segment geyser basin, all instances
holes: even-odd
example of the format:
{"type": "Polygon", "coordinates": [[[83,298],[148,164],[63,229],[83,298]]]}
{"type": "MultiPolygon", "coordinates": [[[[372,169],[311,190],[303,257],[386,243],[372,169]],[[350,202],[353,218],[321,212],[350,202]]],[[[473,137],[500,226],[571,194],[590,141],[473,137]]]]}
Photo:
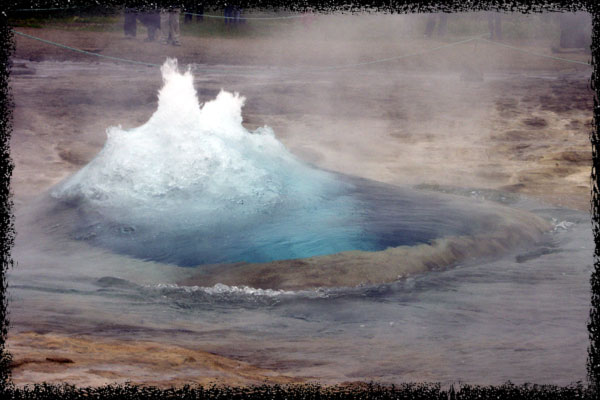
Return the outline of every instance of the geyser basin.
{"type": "MultiPolygon", "coordinates": [[[[108,141],[95,159],[51,192],[57,202],[52,210],[52,220],[60,219],[70,237],[137,258],[185,266],[244,262],[257,263],[321,256],[325,257],[353,250],[374,252],[391,248],[412,250],[404,258],[426,268],[451,264],[467,253],[488,254],[526,240],[535,240],[544,227],[543,221],[530,216],[506,216],[506,210],[450,197],[386,185],[316,169],[292,156],[266,126],[250,133],[242,125],[241,109],[245,99],[222,90],[216,99],[201,106],[198,101],[191,73],[178,73],[176,61],[168,60],[162,67],[164,85],[160,92],[158,109],[146,124],[127,131],[113,127],[107,131],[108,141]],[[475,245],[473,237],[488,238],[493,245],[475,245]],[[427,261],[424,254],[436,254],[437,259],[427,261]]],[[[374,267],[379,280],[396,279],[398,262],[383,259],[376,263],[362,260],[361,269],[374,267]]],[[[205,268],[224,280],[237,280],[222,275],[232,267],[205,268]]],[[[268,283],[255,282],[257,286],[282,284],[281,277],[268,283]]],[[[312,265],[309,275],[319,276],[319,266],[312,265]]],[[[281,274],[285,273],[285,266],[275,263],[281,274]]],[[[354,264],[346,260],[338,261],[346,266],[354,264]]],[[[321,281],[332,281],[323,274],[321,281]]],[[[304,270],[297,266],[294,275],[304,270]]],[[[342,271],[350,280],[353,274],[342,271]]],[[[354,261],[364,257],[354,254],[354,261]]]]}

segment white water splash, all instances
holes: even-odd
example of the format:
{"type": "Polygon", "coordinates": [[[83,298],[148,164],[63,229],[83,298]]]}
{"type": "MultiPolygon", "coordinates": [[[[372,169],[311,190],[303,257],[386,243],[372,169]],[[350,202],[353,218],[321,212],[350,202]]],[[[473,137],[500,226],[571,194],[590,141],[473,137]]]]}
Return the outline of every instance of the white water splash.
{"type": "Polygon", "coordinates": [[[175,284],[158,284],[150,287],[158,289],[166,289],[183,291],[187,293],[202,292],[211,295],[230,294],[241,295],[275,297],[284,296],[290,296],[299,294],[300,292],[280,290],[253,288],[248,286],[231,286],[219,283],[211,287],[191,286],[183,286],[175,284]]]}
{"type": "Polygon", "coordinates": [[[106,145],[91,162],[54,189],[51,196],[78,208],[77,224],[72,235],[76,239],[89,240],[117,251],[143,258],[189,266],[230,261],[264,261],[318,254],[328,254],[357,248],[363,240],[361,228],[354,221],[356,215],[354,201],[345,193],[352,185],[340,182],[334,174],[314,168],[298,160],[278,141],[269,127],[262,127],[250,132],[242,124],[243,96],[222,90],[215,99],[200,105],[190,71],[179,73],[176,60],[168,59],[161,68],[164,84],[158,95],[158,108],[146,123],[129,131],[116,126],[108,129],[106,145]]]}
{"type": "Polygon", "coordinates": [[[552,222],[554,226],[553,231],[565,230],[569,230],[575,223],[568,221],[565,220],[558,222],[558,220],[554,218],[552,218],[552,222]]]}
{"type": "Polygon", "coordinates": [[[156,211],[186,208],[186,216],[200,213],[205,219],[211,212],[236,209],[246,215],[259,213],[282,204],[305,205],[314,201],[337,186],[329,174],[309,167],[295,159],[275,137],[272,130],[266,126],[250,132],[243,127],[241,110],[245,100],[241,95],[222,90],[214,100],[200,105],[193,84],[193,77],[190,71],[179,73],[176,60],[168,59],[161,69],[164,85],[159,94],[158,109],[144,125],[130,130],[114,127],[107,129],[107,140],[104,147],[94,160],[52,192],[53,197],[66,200],[83,200],[99,208],[125,211],[119,217],[131,220],[132,209],[141,217],[149,217],[142,211],[146,210],[156,219],[156,211]]]}

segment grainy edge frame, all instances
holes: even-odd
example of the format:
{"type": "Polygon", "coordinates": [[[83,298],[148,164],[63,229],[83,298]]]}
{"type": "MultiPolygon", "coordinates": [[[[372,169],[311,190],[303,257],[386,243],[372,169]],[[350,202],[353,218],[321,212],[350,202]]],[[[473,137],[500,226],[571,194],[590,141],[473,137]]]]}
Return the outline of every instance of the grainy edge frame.
{"type": "Polygon", "coordinates": [[[600,53],[600,4],[591,0],[588,5],[588,10],[592,15],[593,20],[592,27],[592,66],[591,87],[594,92],[593,124],[590,136],[593,158],[591,176],[592,196],[591,200],[592,222],[592,227],[595,244],[594,259],[594,266],[590,280],[591,288],[591,297],[590,318],[588,324],[589,345],[587,367],[589,384],[594,393],[598,393],[600,386],[600,243],[600,204],[599,187],[600,159],[600,53]]]}
{"type": "MultiPolygon", "coordinates": [[[[596,0],[571,1],[567,0],[548,1],[544,0],[475,0],[471,1],[409,0],[386,1],[376,0],[348,3],[342,1],[280,0],[267,0],[245,1],[238,1],[245,9],[251,6],[262,8],[278,8],[296,10],[312,9],[317,11],[352,10],[364,9],[405,13],[437,10],[459,11],[493,9],[528,13],[549,9],[569,11],[582,10],[590,12],[593,18],[592,51],[592,62],[593,70],[590,82],[594,93],[593,125],[590,134],[593,157],[593,164],[591,172],[592,194],[591,198],[592,226],[596,246],[594,254],[594,268],[591,278],[591,299],[590,318],[587,326],[590,341],[587,361],[588,383],[593,392],[587,394],[591,399],[600,387],[600,245],[600,203],[598,178],[600,173],[600,6],[596,0]]],[[[0,394],[13,387],[10,377],[11,356],[5,347],[9,324],[6,272],[14,265],[10,254],[14,241],[14,225],[10,192],[10,181],[13,165],[10,155],[9,143],[12,126],[12,101],[9,84],[10,57],[14,49],[14,40],[5,11],[0,8],[0,180],[0,297],[0,394]]],[[[67,7],[95,7],[98,3],[80,0],[60,1],[23,2],[17,1],[2,5],[5,9],[67,7]]],[[[444,397],[453,398],[474,398],[497,393],[493,386],[487,391],[466,385],[456,393],[452,387],[447,393],[436,392],[444,397]]],[[[147,0],[127,1],[110,0],[103,2],[106,6],[142,6],[152,2],[147,0]]],[[[131,395],[139,392],[135,390],[126,394],[119,390],[99,390],[94,393],[102,397],[118,394],[131,395]]],[[[159,393],[185,396],[189,389],[185,388],[177,393],[170,391],[151,391],[147,394],[155,395],[159,393]]],[[[513,391],[509,385],[503,393],[500,386],[497,392],[511,397],[526,394],[513,391]]],[[[202,1],[207,6],[223,7],[225,0],[202,1]]],[[[268,393],[261,389],[254,392],[245,392],[254,398],[261,393],[267,397],[268,393]]],[[[184,3],[179,1],[159,1],[161,5],[170,4],[174,5],[184,3]]],[[[560,391],[550,389],[545,394],[555,395],[562,397],[560,391]]],[[[49,390],[46,395],[66,394],[61,391],[49,390]]],[[[314,387],[308,386],[305,394],[309,394],[314,387]]],[[[211,396],[210,391],[195,394],[211,396]]],[[[327,392],[313,393],[327,396],[327,392]]],[[[414,397],[407,391],[408,398],[414,397]]]]}
{"type": "Polygon", "coordinates": [[[13,164],[10,155],[9,143],[12,126],[12,99],[9,84],[10,57],[14,49],[14,42],[5,12],[0,14],[0,57],[0,185],[0,392],[12,383],[10,379],[10,365],[12,358],[6,347],[6,340],[9,326],[8,311],[7,272],[14,265],[11,256],[11,251],[14,240],[14,230],[12,210],[12,200],[10,194],[10,178],[12,174],[13,164]]]}

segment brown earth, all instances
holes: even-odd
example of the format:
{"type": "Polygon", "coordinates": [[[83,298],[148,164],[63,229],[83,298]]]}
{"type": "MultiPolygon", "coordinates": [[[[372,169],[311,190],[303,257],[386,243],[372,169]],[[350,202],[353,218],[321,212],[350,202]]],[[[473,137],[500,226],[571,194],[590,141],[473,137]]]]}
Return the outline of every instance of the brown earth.
{"type": "Polygon", "coordinates": [[[148,341],[119,341],[81,336],[72,337],[58,334],[26,332],[10,336],[9,346],[13,359],[12,366],[13,382],[18,385],[36,382],[60,383],[68,381],[73,384],[98,386],[111,383],[121,383],[143,384],[164,387],[188,384],[211,385],[243,385],[264,383],[277,384],[300,383],[300,379],[285,376],[268,369],[258,368],[249,364],[199,350],[148,341]]]}

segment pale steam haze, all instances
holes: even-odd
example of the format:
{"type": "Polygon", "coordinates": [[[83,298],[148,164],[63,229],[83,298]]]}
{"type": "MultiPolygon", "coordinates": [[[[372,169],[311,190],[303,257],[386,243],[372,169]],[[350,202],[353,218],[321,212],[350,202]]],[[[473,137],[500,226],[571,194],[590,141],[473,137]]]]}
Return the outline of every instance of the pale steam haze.
{"type": "Polygon", "coordinates": [[[12,375],[18,385],[46,381],[93,385],[126,381],[163,386],[213,382],[229,384],[316,382],[331,384],[358,381],[500,384],[506,381],[567,384],[585,379],[589,285],[593,251],[589,211],[591,156],[589,141],[593,102],[589,87],[591,19],[587,13],[340,14],[290,13],[241,9],[241,19],[224,19],[224,10],[205,10],[203,20],[180,18],[180,47],[148,40],[148,14],[138,14],[136,36],[126,36],[123,29],[134,13],[91,14],[83,12],[12,16],[17,39],[10,78],[15,104],[11,154],[15,164],[12,186],[17,234],[13,254],[18,266],[9,275],[11,320],[9,348],[16,360],[42,360],[17,364],[12,375]],[[52,363],[58,353],[73,363],[52,363]]]}

